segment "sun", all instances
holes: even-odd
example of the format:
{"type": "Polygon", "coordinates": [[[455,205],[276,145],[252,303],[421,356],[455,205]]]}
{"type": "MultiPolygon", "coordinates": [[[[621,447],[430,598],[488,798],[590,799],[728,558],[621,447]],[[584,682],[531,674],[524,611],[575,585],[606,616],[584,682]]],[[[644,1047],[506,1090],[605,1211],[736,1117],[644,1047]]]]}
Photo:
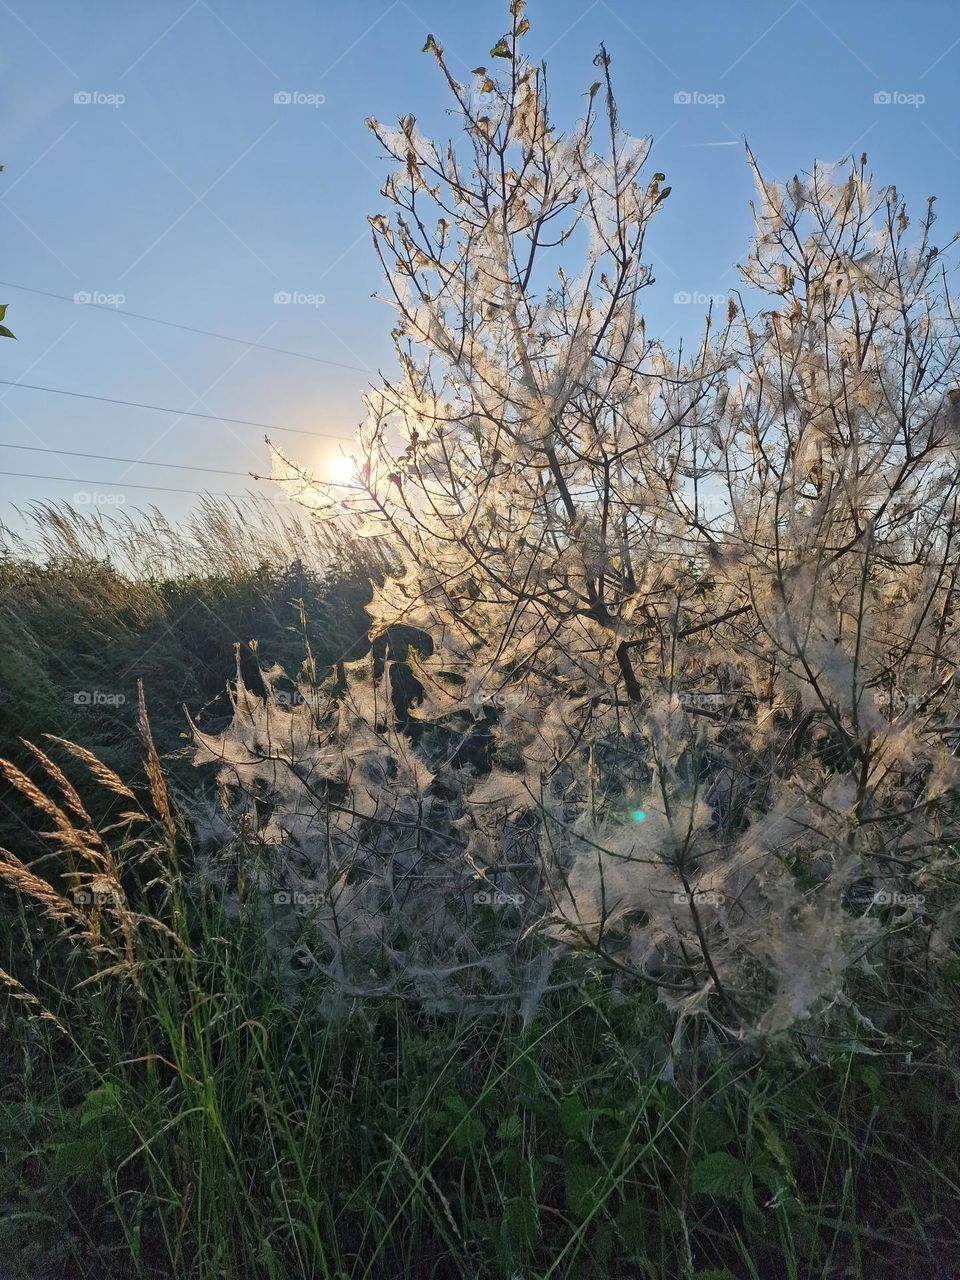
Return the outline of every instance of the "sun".
{"type": "Polygon", "coordinates": [[[335,484],[346,485],[356,480],[356,458],[346,455],[336,455],[329,459],[327,465],[328,478],[335,484]]]}

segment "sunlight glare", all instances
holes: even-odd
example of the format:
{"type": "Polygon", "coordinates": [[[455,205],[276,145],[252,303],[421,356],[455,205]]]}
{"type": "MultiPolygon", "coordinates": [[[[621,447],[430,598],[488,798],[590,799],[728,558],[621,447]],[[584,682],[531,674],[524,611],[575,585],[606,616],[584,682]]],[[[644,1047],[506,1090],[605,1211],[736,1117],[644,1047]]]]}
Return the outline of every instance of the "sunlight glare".
{"type": "Polygon", "coordinates": [[[345,485],[351,483],[356,477],[356,460],[352,456],[344,455],[337,455],[328,460],[327,469],[329,478],[333,483],[345,485]]]}

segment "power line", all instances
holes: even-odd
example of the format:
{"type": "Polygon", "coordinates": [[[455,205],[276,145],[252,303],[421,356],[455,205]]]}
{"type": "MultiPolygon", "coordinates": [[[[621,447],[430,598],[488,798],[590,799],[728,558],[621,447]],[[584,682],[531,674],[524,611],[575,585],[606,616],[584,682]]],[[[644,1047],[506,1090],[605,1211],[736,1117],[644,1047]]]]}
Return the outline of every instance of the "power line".
{"type": "Polygon", "coordinates": [[[104,455],[47,447],[20,445],[0,442],[0,448],[55,454],[59,456],[111,461],[133,465],[159,467],[225,475],[242,478],[269,479],[250,472],[234,471],[193,465],[162,462],[143,459],[134,459],[110,455],[104,455]]]}
{"type": "Polygon", "coordinates": [[[99,484],[116,489],[125,488],[196,495],[202,496],[230,498],[240,500],[253,496],[262,501],[267,501],[279,506],[285,499],[271,499],[261,495],[239,494],[130,483],[125,482],[121,485],[114,481],[85,478],[76,479],[68,477],[6,471],[0,471],[0,476],[9,477],[39,479],[77,485],[92,485],[99,484]]]}
{"type": "MultiPolygon", "coordinates": [[[[202,329],[132,311],[101,303],[89,302],[82,305],[106,311],[114,315],[139,319],[149,322],[227,341],[349,370],[361,372],[371,372],[365,368],[314,356],[309,354],[202,329]]],[[[75,297],[73,297],[9,282],[0,281],[0,287],[9,288],[37,295],[65,301],[77,305],[75,297]]]]}
{"type": "Polygon", "coordinates": [[[353,441],[354,437],[294,428],[254,421],[242,420],[211,414],[184,410],[69,390],[0,379],[0,385],[45,392],[107,403],[168,413],[176,415],[255,427],[267,430],[287,432],[320,438],[348,441],[353,441]]]}

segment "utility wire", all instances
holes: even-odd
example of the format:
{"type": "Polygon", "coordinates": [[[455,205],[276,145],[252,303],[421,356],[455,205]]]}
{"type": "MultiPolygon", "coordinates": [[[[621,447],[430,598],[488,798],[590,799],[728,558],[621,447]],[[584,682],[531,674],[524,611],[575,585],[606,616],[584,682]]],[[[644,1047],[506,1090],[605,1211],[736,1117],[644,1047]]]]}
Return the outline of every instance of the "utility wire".
{"type": "Polygon", "coordinates": [[[320,438],[347,441],[353,441],[354,437],[294,428],[254,421],[236,419],[213,414],[182,410],[173,408],[57,388],[0,379],[0,385],[51,393],[130,407],[134,407],[177,415],[261,428],[267,430],[287,432],[320,438]]]}
{"type": "Polygon", "coordinates": [[[228,470],[199,466],[162,462],[143,459],[133,459],[111,455],[103,455],[49,447],[29,446],[0,442],[0,447],[17,450],[53,454],[66,457],[75,457],[98,460],[104,460],[140,466],[149,466],[225,475],[236,477],[261,479],[268,478],[259,476],[254,473],[228,470]]]}
{"type": "MultiPolygon", "coordinates": [[[[118,316],[134,318],[200,335],[207,336],[251,347],[258,348],[344,369],[370,373],[370,369],[334,361],[295,351],[191,326],[131,311],[106,304],[90,302],[83,305],[102,310],[118,316]]],[[[74,297],[8,282],[0,281],[0,287],[9,288],[37,295],[65,301],[77,305],[74,297]]]]}
{"type": "Polygon", "coordinates": [[[122,485],[114,481],[84,478],[77,479],[69,477],[7,471],[0,471],[0,476],[37,479],[62,482],[79,486],[100,484],[115,489],[126,488],[214,497],[220,497],[242,500],[252,497],[278,505],[286,500],[268,498],[263,495],[239,494],[140,484],[123,482],[122,485]]]}

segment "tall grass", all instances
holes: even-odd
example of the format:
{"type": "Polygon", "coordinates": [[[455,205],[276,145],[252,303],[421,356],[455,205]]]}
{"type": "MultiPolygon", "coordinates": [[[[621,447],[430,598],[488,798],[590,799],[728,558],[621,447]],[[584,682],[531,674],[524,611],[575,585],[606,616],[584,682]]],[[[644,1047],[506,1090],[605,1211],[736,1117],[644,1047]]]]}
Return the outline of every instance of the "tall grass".
{"type": "MultiPolygon", "coordinates": [[[[341,530],[311,522],[293,509],[256,501],[241,503],[204,499],[185,526],[171,526],[158,512],[80,513],[65,505],[35,504],[26,512],[27,530],[18,534],[0,525],[0,750],[33,776],[35,762],[18,741],[48,732],[79,740],[123,774],[137,769],[140,751],[136,727],[136,685],[142,679],[154,715],[154,733],[161,753],[168,757],[185,746],[186,710],[198,724],[215,728],[230,714],[225,692],[239,659],[247,679],[257,685],[260,663],[278,663],[295,674],[309,649],[320,667],[366,651],[368,580],[380,577],[388,560],[377,541],[352,539],[341,530]]],[[[28,816],[10,792],[0,792],[0,841],[25,840],[28,816]]]]}
{"type": "Polygon", "coordinates": [[[644,990],[624,995],[586,961],[566,960],[535,1021],[526,1028],[505,1003],[485,1014],[431,1015],[404,999],[361,1000],[337,1022],[325,1015],[325,981],[308,973],[292,992],[272,944],[281,908],[262,892],[262,849],[242,848],[231,902],[197,876],[192,832],[175,798],[184,781],[174,750],[190,710],[232,671],[234,642],[256,660],[332,663],[352,644],[364,644],[365,579],[384,570],[372,544],[337,549],[307,527],[295,534],[212,504],[184,534],[154,516],[108,521],[37,507],[33,540],[7,543],[3,572],[4,684],[8,708],[0,898],[0,1065],[4,1082],[0,1107],[0,1276],[378,1279],[519,1277],[767,1278],[957,1276],[960,1272],[960,1137],[957,972],[931,1003],[922,970],[900,973],[897,1023],[811,1054],[801,1033],[762,1055],[724,1054],[692,1020],[677,1027],[644,990]],[[132,652],[127,703],[103,719],[75,714],[62,664],[103,690],[132,652]],[[221,619],[193,629],[188,603],[221,619]]]}
{"type": "Polygon", "coordinates": [[[2,1143],[9,1156],[0,1180],[0,1244],[10,1276],[337,1278],[573,1276],[700,1277],[954,1277],[960,1268],[960,1121],[956,1064],[932,1042],[905,1056],[877,1035],[813,1064],[799,1039],[762,1058],[718,1056],[690,1022],[666,1048],[667,1016],[643,993],[615,1000],[601,974],[571,962],[568,983],[526,1031],[512,1015],[429,1017],[403,1001],[370,1002],[338,1024],[321,1018],[322,984],[309,979],[292,1002],[271,959],[269,907],[252,891],[234,916],[192,877],[189,831],[170,799],[142,707],[146,779],[132,789],[84,753],[59,742],[36,754],[46,786],[7,771],[40,812],[53,852],[41,871],[4,854],[0,870],[10,920],[4,950],[32,956],[27,971],[6,974],[2,1143]],[[70,777],[92,771],[113,807],[110,822],[93,823],[70,777]]]}
{"type": "Polygon", "coordinates": [[[197,577],[228,579],[246,576],[254,565],[285,567],[299,561],[308,571],[321,576],[339,563],[348,549],[356,570],[383,568],[384,560],[371,540],[349,540],[341,525],[314,521],[300,506],[259,499],[221,499],[205,495],[185,520],[172,525],[158,508],[81,512],[67,503],[35,502],[19,514],[24,527],[20,532],[0,523],[0,555],[39,563],[84,565],[94,563],[109,566],[125,579],[143,584],[197,577]]]}

